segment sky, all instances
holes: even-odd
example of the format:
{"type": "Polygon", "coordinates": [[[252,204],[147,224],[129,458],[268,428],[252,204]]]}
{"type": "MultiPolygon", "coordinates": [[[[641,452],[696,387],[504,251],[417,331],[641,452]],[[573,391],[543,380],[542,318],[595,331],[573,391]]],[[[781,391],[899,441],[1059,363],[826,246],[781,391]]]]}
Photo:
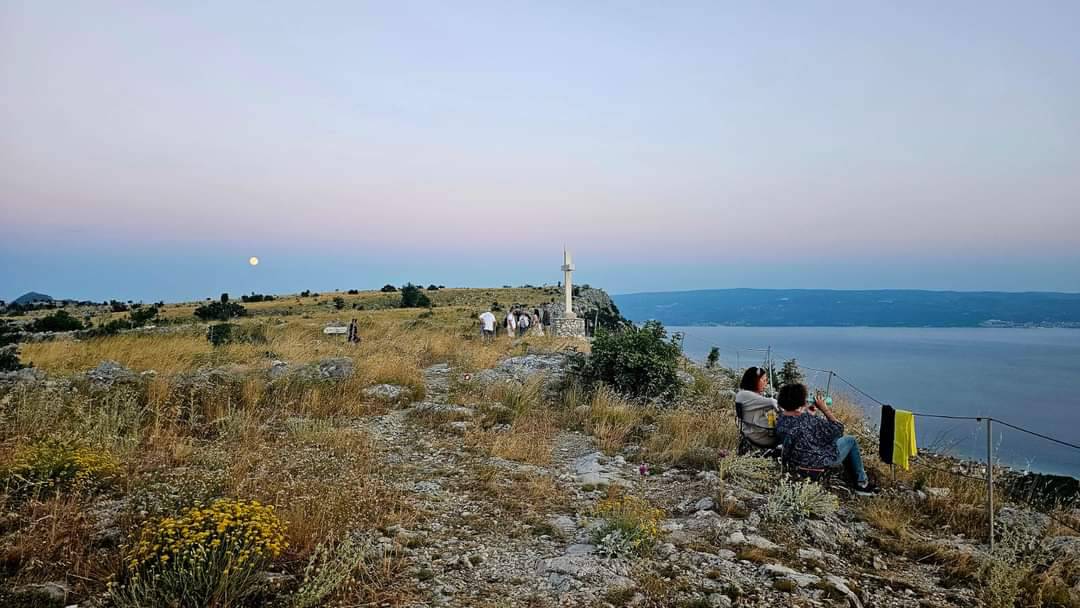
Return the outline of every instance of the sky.
{"type": "Polygon", "coordinates": [[[77,2],[0,0],[0,300],[34,289],[60,298],[178,300],[237,293],[368,288],[408,281],[468,287],[556,283],[564,245],[575,254],[577,280],[617,293],[731,287],[1080,291],[1080,3],[1072,2],[432,2],[77,2]]]}

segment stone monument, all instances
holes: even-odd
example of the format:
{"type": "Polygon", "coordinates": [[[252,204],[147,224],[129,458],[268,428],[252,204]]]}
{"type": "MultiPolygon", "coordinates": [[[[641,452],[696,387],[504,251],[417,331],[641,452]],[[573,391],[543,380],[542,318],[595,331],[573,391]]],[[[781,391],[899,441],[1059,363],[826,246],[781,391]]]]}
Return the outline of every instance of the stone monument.
{"type": "Polygon", "coordinates": [[[561,269],[564,274],[563,284],[564,288],[565,306],[563,316],[557,317],[552,320],[552,330],[554,335],[558,337],[585,337],[585,319],[577,317],[573,310],[572,301],[572,273],[575,268],[572,262],[570,253],[564,249],[564,260],[561,269]]]}

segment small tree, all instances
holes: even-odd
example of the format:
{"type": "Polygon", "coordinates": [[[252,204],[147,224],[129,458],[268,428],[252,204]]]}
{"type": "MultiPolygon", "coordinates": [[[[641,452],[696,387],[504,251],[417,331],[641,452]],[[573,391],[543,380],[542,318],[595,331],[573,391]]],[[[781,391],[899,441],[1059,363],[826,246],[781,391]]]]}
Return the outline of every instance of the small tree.
{"type": "Polygon", "coordinates": [[[344,309],[346,304],[344,298],[340,296],[336,296],[333,300],[334,305],[335,309],[340,310],[344,309]]]}
{"type": "Polygon", "coordinates": [[[706,364],[707,368],[714,368],[717,364],[719,360],[719,351],[718,347],[713,346],[709,352],[706,360],[706,364]]]}
{"type": "Polygon", "coordinates": [[[675,398],[681,388],[677,373],[681,349],[669,338],[663,325],[657,321],[648,321],[640,328],[632,327],[620,333],[613,333],[601,329],[595,337],[590,354],[579,358],[575,366],[579,374],[590,384],[602,382],[609,385],[617,391],[632,398],[647,400],[659,398],[675,398]]]}
{"type": "Polygon", "coordinates": [[[229,301],[229,294],[227,293],[222,293],[220,297],[220,302],[223,304],[227,304],[229,301]]]}
{"type": "Polygon", "coordinates": [[[391,293],[396,292],[398,291],[397,287],[394,286],[390,284],[387,284],[382,287],[380,291],[384,293],[391,293]]]}
{"type": "Polygon", "coordinates": [[[798,365],[796,359],[793,358],[784,362],[781,370],[777,375],[781,385],[804,383],[805,377],[798,365]]]}
{"type": "Polygon", "coordinates": [[[439,287],[438,286],[434,284],[430,284],[427,288],[428,291],[438,291],[439,287]]]}
{"type": "Polygon", "coordinates": [[[430,307],[431,302],[427,295],[423,293],[419,287],[411,283],[407,283],[401,290],[401,299],[400,308],[430,307]]]}

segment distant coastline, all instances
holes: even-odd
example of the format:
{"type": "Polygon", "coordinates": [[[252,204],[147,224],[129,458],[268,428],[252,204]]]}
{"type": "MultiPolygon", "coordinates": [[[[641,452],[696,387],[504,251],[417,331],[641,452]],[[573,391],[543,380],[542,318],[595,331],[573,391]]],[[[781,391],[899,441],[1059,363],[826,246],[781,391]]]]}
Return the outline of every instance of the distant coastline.
{"type": "Polygon", "coordinates": [[[967,292],[910,290],[722,289],[685,291],[633,293],[613,296],[623,315],[636,322],[655,318],[667,325],[690,326],[762,327],[823,327],[998,328],[1057,328],[1080,329],[1080,293],[1040,292],[967,292]]]}

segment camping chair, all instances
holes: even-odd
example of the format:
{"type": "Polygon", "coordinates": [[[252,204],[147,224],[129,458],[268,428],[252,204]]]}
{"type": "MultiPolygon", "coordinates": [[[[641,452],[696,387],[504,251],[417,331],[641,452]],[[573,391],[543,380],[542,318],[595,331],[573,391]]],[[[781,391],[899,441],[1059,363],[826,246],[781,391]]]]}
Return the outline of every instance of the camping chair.
{"type": "Polygon", "coordinates": [[[739,455],[745,455],[749,454],[769,458],[779,458],[782,453],[782,444],[770,445],[766,444],[762,444],[751,439],[747,435],[747,429],[757,429],[765,432],[771,437],[775,437],[775,429],[768,427],[764,427],[744,420],[742,404],[735,402],[735,410],[740,433],[740,438],[737,453],[739,455]]]}

